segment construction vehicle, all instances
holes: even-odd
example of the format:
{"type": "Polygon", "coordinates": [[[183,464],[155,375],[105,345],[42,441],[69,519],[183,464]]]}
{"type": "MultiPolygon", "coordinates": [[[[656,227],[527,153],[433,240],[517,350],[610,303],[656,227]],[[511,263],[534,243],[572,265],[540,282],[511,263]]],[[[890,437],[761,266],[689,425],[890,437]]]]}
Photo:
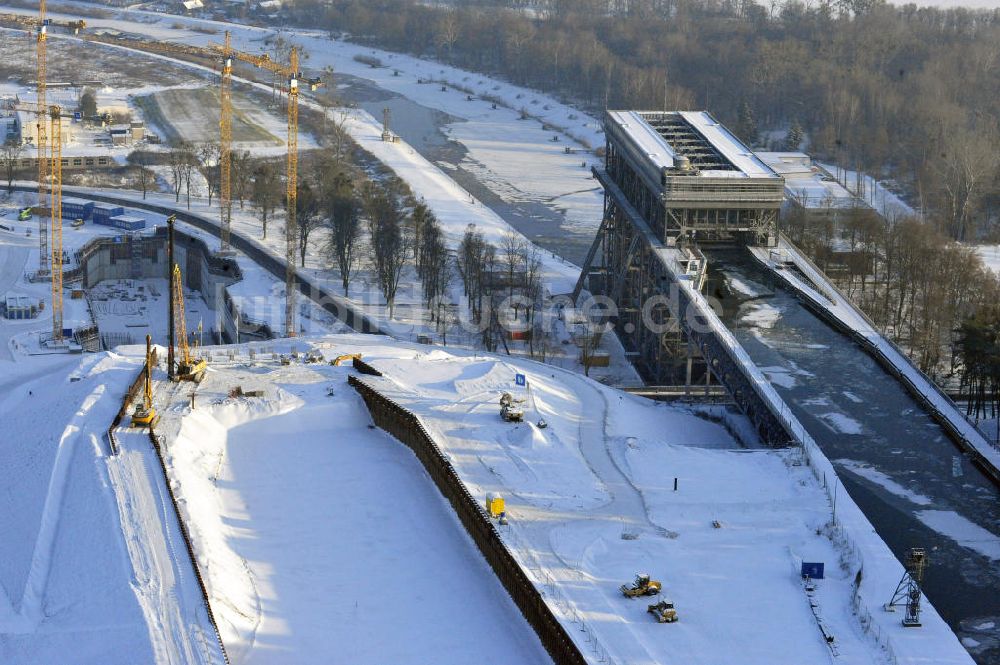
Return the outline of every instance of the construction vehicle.
{"type": "Polygon", "coordinates": [[[515,401],[512,395],[505,391],[501,396],[500,401],[500,415],[505,422],[521,422],[523,419],[523,410],[515,401]]]}
{"type": "Polygon", "coordinates": [[[662,586],[660,582],[655,580],[651,580],[649,575],[644,573],[638,573],[631,585],[624,584],[620,586],[620,590],[626,597],[633,598],[644,596],[651,596],[659,593],[662,586]]]}
{"type": "Polygon", "coordinates": [[[356,359],[361,360],[363,354],[357,353],[353,354],[345,354],[341,355],[330,361],[330,364],[334,366],[340,366],[344,362],[350,360],[352,361],[356,359]]]}
{"type": "Polygon", "coordinates": [[[647,611],[653,615],[659,623],[672,623],[678,621],[678,616],[672,601],[664,599],[654,604],[648,605],[647,611]]]}
{"type": "Polygon", "coordinates": [[[20,210],[18,216],[18,221],[27,221],[31,219],[33,212],[33,208],[29,206],[20,210]]]}
{"type": "Polygon", "coordinates": [[[135,407],[131,420],[133,427],[148,427],[152,428],[158,420],[158,416],[152,404],[151,368],[154,363],[154,356],[152,351],[151,336],[147,334],[146,339],[146,354],[144,378],[144,387],[143,402],[135,407]]]}
{"type": "Polygon", "coordinates": [[[193,381],[200,384],[204,376],[207,365],[206,359],[196,359],[191,356],[188,340],[184,308],[183,287],[181,272],[179,266],[175,263],[172,275],[172,291],[175,304],[174,311],[174,323],[175,329],[180,335],[181,356],[177,363],[174,379],[178,381],[193,381]]]}

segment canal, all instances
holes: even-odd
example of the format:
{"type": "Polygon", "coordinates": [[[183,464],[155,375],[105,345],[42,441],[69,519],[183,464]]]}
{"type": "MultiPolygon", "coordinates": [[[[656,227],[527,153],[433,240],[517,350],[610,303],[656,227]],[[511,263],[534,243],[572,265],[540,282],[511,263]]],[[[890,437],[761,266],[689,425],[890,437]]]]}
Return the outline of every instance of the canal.
{"type": "MultiPolygon", "coordinates": [[[[995,485],[963,455],[944,431],[891,375],[848,337],[830,328],[744,251],[708,251],[711,274],[705,292],[722,303],[723,320],[836,467],[841,483],[899,559],[909,547],[924,547],[930,554],[923,587],[926,595],[980,664],[1000,665],[1000,525],[1000,495],[995,485]]],[[[895,588],[885,588],[885,601],[889,600],[895,588]]]]}

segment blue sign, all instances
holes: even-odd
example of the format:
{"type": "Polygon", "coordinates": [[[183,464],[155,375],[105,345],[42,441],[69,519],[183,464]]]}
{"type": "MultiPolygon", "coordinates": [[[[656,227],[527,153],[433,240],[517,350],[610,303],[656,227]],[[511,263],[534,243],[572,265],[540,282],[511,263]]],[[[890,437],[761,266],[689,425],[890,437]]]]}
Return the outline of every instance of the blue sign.
{"type": "Polygon", "coordinates": [[[114,238],[114,242],[119,244],[123,242],[123,236],[115,236],[114,238]]]}
{"type": "Polygon", "coordinates": [[[524,374],[515,374],[515,384],[518,386],[526,386],[526,378],[524,374]]]}
{"type": "Polygon", "coordinates": [[[801,567],[801,575],[803,578],[818,579],[824,579],[824,562],[802,562],[801,567]]]}

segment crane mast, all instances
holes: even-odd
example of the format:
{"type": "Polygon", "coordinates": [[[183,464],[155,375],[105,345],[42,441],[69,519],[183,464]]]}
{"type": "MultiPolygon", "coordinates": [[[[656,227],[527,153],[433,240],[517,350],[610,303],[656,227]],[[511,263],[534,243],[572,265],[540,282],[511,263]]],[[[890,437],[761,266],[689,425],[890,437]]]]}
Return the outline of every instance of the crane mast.
{"type": "MultiPolygon", "coordinates": [[[[37,157],[38,209],[44,208],[47,201],[46,183],[48,162],[46,124],[48,120],[46,116],[46,81],[47,35],[48,20],[46,16],[46,0],[39,0],[39,22],[36,36],[37,84],[37,102],[38,106],[36,139],[37,157]]],[[[48,225],[44,215],[38,210],[39,251],[39,274],[43,275],[48,272],[48,225]]]]}
{"type": "Polygon", "coordinates": [[[52,298],[53,342],[58,343],[63,341],[63,267],[62,209],[61,148],[61,108],[53,105],[50,109],[51,133],[52,142],[51,149],[51,170],[52,178],[50,214],[52,239],[51,246],[51,282],[52,298]]]}
{"type": "Polygon", "coordinates": [[[301,74],[298,70],[298,59],[297,50],[293,47],[291,51],[288,84],[288,107],[286,183],[287,210],[286,217],[286,337],[295,337],[297,333],[295,322],[296,303],[295,264],[298,237],[297,218],[297,179],[298,157],[298,85],[301,74]]]}
{"type": "MultiPolygon", "coordinates": [[[[285,78],[288,86],[286,188],[287,217],[286,222],[286,336],[296,337],[295,317],[296,303],[296,280],[295,261],[298,239],[298,231],[296,215],[298,158],[298,102],[300,83],[304,82],[314,91],[321,83],[319,78],[304,78],[299,68],[298,50],[292,47],[288,65],[274,61],[267,54],[255,55],[233,49],[230,32],[226,32],[224,45],[210,44],[207,48],[141,40],[139,47],[156,52],[177,53],[194,57],[222,57],[220,101],[220,249],[224,252],[230,248],[232,199],[231,179],[232,155],[232,71],[234,61],[247,63],[285,78]]],[[[93,40],[135,48],[137,44],[131,40],[102,36],[93,40]]]]}
{"type": "Polygon", "coordinates": [[[222,57],[220,100],[220,153],[219,157],[220,175],[220,251],[224,253],[230,249],[231,217],[232,211],[231,182],[232,134],[232,79],[233,59],[230,33],[226,31],[222,57]]]}

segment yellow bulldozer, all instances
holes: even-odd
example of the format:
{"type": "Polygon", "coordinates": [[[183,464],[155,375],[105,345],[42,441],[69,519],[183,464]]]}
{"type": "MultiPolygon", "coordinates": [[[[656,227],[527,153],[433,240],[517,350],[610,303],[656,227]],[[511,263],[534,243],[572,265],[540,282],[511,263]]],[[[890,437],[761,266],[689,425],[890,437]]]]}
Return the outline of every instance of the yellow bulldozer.
{"type": "Polygon", "coordinates": [[[650,604],[647,611],[653,615],[659,623],[672,623],[678,621],[678,616],[676,611],[672,602],[664,599],[654,604],[650,604]]]}
{"type": "Polygon", "coordinates": [[[626,597],[633,598],[644,596],[651,596],[659,593],[662,586],[660,582],[655,580],[651,580],[649,574],[641,573],[636,575],[635,579],[631,585],[623,584],[620,586],[620,590],[626,597]]]}

